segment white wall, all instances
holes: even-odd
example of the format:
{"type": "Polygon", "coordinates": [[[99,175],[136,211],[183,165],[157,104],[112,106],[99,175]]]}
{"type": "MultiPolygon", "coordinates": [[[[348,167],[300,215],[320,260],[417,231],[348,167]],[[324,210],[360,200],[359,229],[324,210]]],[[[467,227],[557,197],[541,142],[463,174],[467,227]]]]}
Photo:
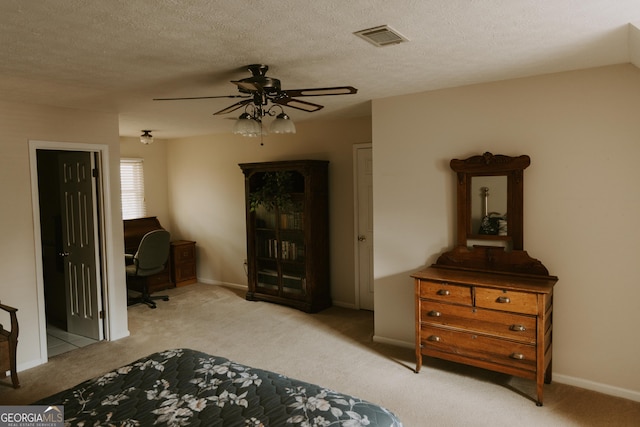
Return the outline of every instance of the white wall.
{"type": "Polygon", "coordinates": [[[352,148],[354,143],[371,142],[371,117],[355,119],[308,123],[297,123],[297,133],[293,135],[274,135],[265,137],[263,147],[257,139],[225,134],[170,140],[167,145],[168,182],[171,217],[170,229],[173,237],[196,241],[198,278],[204,283],[226,283],[246,285],[247,280],[243,263],[246,258],[246,235],[244,189],[244,177],[238,163],[301,159],[314,159],[329,160],[331,287],[334,304],[351,307],[355,304],[354,270],[353,199],[353,171],[352,148]]]}
{"type": "MultiPolygon", "coordinates": [[[[20,370],[42,363],[39,330],[40,312],[44,313],[44,308],[38,306],[36,278],[36,254],[29,157],[29,140],[103,145],[108,147],[111,209],[107,219],[110,235],[113,245],[108,247],[107,257],[113,260],[123,260],[122,233],[120,207],[118,125],[118,115],[4,102],[0,102],[0,199],[4,205],[0,212],[0,270],[2,274],[0,281],[0,300],[5,304],[18,308],[19,333],[18,366],[20,370]]],[[[112,266],[108,271],[110,281],[108,300],[111,305],[110,329],[113,339],[127,335],[126,296],[124,281],[124,268],[119,269],[112,266]]],[[[0,317],[0,323],[8,326],[8,317],[0,317]]]]}
{"type": "Polygon", "coordinates": [[[447,166],[451,158],[464,158],[487,151],[498,154],[531,156],[531,165],[524,173],[524,249],[543,262],[552,274],[559,277],[554,300],[554,374],[556,380],[640,400],[640,343],[634,330],[640,323],[640,224],[640,169],[638,165],[640,154],[640,70],[629,64],[499,82],[383,99],[373,101],[375,277],[375,339],[414,345],[413,282],[408,275],[435,261],[438,254],[454,245],[455,174],[447,166]]]}

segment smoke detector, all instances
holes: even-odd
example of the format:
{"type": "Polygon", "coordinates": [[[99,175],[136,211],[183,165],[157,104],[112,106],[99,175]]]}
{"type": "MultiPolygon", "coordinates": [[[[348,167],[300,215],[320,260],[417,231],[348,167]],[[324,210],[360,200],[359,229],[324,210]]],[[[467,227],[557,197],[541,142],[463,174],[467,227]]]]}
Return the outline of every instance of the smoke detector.
{"type": "Polygon", "coordinates": [[[380,47],[397,44],[409,41],[408,39],[387,25],[384,25],[355,32],[354,34],[359,37],[378,47],[380,47]]]}

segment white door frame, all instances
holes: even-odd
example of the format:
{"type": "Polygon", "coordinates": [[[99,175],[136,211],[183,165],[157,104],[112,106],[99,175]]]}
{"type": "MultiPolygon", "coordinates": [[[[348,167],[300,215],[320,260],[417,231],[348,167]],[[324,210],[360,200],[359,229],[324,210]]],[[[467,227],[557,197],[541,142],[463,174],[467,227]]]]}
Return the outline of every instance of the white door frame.
{"type": "Polygon", "coordinates": [[[103,323],[104,327],[104,339],[110,340],[109,316],[110,312],[108,291],[109,278],[108,274],[110,261],[108,254],[112,253],[107,249],[112,247],[112,237],[110,222],[106,219],[111,210],[109,170],[109,146],[102,144],[93,144],[29,140],[29,149],[34,236],[37,298],[40,351],[40,357],[39,364],[46,363],[48,359],[46,327],[45,299],[44,294],[44,277],[42,261],[42,246],[40,224],[40,210],[38,180],[37,150],[74,151],[90,152],[93,156],[97,152],[97,160],[96,165],[99,171],[97,182],[99,190],[97,202],[98,212],[96,212],[98,219],[95,229],[100,235],[102,239],[96,239],[96,254],[102,254],[96,267],[101,277],[99,293],[102,297],[102,306],[104,313],[103,323]]]}
{"type": "Polygon", "coordinates": [[[360,245],[358,244],[359,230],[359,218],[358,211],[359,213],[358,194],[358,158],[357,151],[360,149],[372,149],[372,143],[357,143],[353,145],[353,152],[352,156],[353,164],[353,177],[354,199],[353,201],[354,205],[354,233],[353,237],[354,247],[354,260],[355,266],[354,270],[355,274],[354,281],[355,279],[355,308],[360,310],[360,282],[359,255],[360,245]]]}

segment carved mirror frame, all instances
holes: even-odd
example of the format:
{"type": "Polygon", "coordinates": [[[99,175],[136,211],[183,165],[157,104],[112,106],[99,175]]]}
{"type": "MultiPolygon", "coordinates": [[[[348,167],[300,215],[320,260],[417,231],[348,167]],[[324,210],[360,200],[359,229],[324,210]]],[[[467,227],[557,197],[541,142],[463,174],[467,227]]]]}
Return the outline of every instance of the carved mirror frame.
{"type": "Polygon", "coordinates": [[[523,250],[523,172],[530,164],[530,158],[526,155],[514,157],[503,155],[494,155],[488,151],[481,155],[476,155],[463,160],[457,159],[451,160],[450,166],[457,174],[457,246],[469,246],[469,241],[479,241],[490,246],[500,243],[506,244],[513,250],[523,250]],[[472,203],[471,184],[473,177],[481,177],[484,176],[506,176],[507,180],[507,220],[506,235],[483,235],[472,230],[472,216],[471,207],[472,203]]]}

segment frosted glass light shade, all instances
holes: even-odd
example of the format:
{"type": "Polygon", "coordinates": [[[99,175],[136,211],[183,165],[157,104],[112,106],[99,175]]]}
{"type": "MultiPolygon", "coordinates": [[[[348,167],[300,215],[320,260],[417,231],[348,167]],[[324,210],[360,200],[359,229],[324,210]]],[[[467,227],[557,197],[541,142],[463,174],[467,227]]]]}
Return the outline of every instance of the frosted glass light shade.
{"type": "Polygon", "coordinates": [[[281,134],[290,133],[296,133],[295,125],[291,119],[284,113],[280,113],[273,121],[270,126],[269,131],[271,133],[281,134]]]}
{"type": "Polygon", "coordinates": [[[247,113],[243,113],[236,122],[232,131],[234,134],[238,134],[242,136],[255,137],[261,135],[261,123],[253,118],[247,113]]]}

